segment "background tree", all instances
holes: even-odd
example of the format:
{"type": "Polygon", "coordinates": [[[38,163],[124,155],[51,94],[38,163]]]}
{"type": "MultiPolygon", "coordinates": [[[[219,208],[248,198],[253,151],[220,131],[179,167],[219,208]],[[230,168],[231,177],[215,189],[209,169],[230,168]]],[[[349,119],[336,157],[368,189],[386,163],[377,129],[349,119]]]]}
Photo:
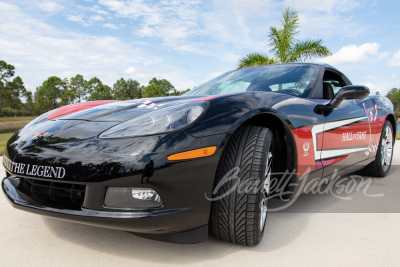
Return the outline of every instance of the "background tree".
{"type": "Polygon", "coordinates": [[[265,65],[277,63],[296,62],[311,59],[315,57],[321,57],[331,55],[331,53],[328,48],[322,45],[322,39],[309,40],[301,41],[297,41],[295,37],[299,33],[298,28],[299,28],[298,15],[294,9],[286,8],[282,15],[282,19],[280,21],[281,26],[280,30],[275,27],[270,27],[269,39],[270,41],[269,45],[272,47],[271,52],[273,52],[275,57],[273,58],[269,57],[265,54],[259,53],[250,53],[238,61],[238,68],[253,66],[265,65]]]}
{"type": "Polygon", "coordinates": [[[14,109],[21,109],[23,108],[23,104],[21,100],[22,97],[25,97],[27,92],[25,88],[24,84],[22,80],[19,76],[16,76],[11,82],[7,82],[2,91],[4,105],[7,107],[14,109]]]}
{"type": "Polygon", "coordinates": [[[134,99],[146,97],[179,96],[191,90],[179,91],[167,80],[154,78],[150,80],[148,86],[144,87],[137,80],[121,78],[115,82],[112,89],[107,85],[103,84],[99,78],[94,77],[87,81],[82,75],[78,74],[69,79],[52,76],[45,80],[41,85],[36,88],[35,92],[27,91],[21,78],[17,76],[10,82],[10,78],[14,76],[14,66],[8,64],[4,61],[0,61],[0,86],[2,99],[5,108],[0,110],[0,116],[17,116],[38,115],[61,106],[83,101],[102,100],[107,100],[111,99],[122,100],[134,99]]]}
{"type": "Polygon", "coordinates": [[[25,94],[26,99],[25,106],[25,110],[26,110],[30,113],[32,113],[33,109],[33,104],[34,106],[33,101],[32,92],[28,91],[26,91],[26,96],[25,94]]]}
{"type": "Polygon", "coordinates": [[[87,82],[83,77],[82,75],[78,74],[74,77],[71,77],[70,80],[68,88],[76,98],[77,102],[80,102],[87,99],[87,82]]]}
{"type": "Polygon", "coordinates": [[[176,91],[174,87],[170,82],[165,79],[159,80],[155,78],[153,78],[153,79],[149,81],[149,85],[144,88],[142,95],[144,97],[154,97],[169,96],[171,91],[172,94],[176,91]]]}
{"type": "Polygon", "coordinates": [[[0,61],[0,109],[3,108],[3,90],[5,87],[8,81],[8,79],[14,76],[15,70],[14,66],[6,63],[5,61],[1,60],[0,61]]]}
{"type": "Polygon", "coordinates": [[[178,91],[180,96],[181,95],[182,95],[190,91],[192,89],[190,88],[187,89],[183,91],[178,91]]]}
{"type": "Polygon", "coordinates": [[[104,85],[99,78],[95,77],[93,77],[87,82],[86,89],[87,91],[90,95],[87,100],[89,101],[98,100],[108,100],[113,99],[111,89],[108,85],[104,85]]]}
{"type": "Polygon", "coordinates": [[[172,91],[172,92],[169,93],[169,96],[178,96],[182,95],[187,92],[191,90],[190,88],[187,89],[183,91],[179,91],[174,88],[172,91]]]}
{"type": "Polygon", "coordinates": [[[64,85],[64,89],[61,93],[61,106],[72,104],[77,100],[76,92],[75,91],[70,85],[70,82],[66,77],[63,81],[64,85]]]}
{"type": "Polygon", "coordinates": [[[114,96],[114,99],[121,100],[125,100],[141,98],[142,96],[142,92],[144,89],[144,87],[139,85],[141,84],[138,81],[130,79],[126,80],[123,78],[121,78],[114,83],[112,92],[114,96]]]}
{"type": "Polygon", "coordinates": [[[387,93],[386,97],[393,103],[394,109],[395,112],[397,116],[400,116],[400,88],[393,88],[387,93]]]}
{"type": "Polygon", "coordinates": [[[36,89],[34,96],[35,104],[36,108],[35,108],[38,113],[42,113],[49,110],[53,109],[58,108],[61,101],[61,97],[63,93],[67,88],[67,86],[64,81],[60,78],[55,76],[52,76],[47,79],[43,84],[36,89]]]}

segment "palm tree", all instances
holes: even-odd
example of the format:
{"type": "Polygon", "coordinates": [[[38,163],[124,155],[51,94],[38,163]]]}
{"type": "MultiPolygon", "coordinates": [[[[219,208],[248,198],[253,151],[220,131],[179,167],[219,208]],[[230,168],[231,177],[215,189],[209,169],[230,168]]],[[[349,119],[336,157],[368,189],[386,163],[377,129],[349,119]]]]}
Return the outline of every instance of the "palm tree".
{"type": "Polygon", "coordinates": [[[266,54],[258,53],[250,53],[238,61],[238,68],[241,68],[251,66],[257,66],[277,63],[294,62],[312,59],[313,58],[327,56],[332,54],[327,47],[322,45],[322,39],[298,41],[294,37],[299,33],[298,29],[299,25],[298,19],[299,20],[297,12],[291,8],[286,8],[282,15],[280,22],[282,29],[279,30],[275,27],[271,27],[269,37],[270,41],[269,45],[272,47],[271,52],[274,52],[275,58],[268,57],[266,54]]]}
{"type": "Polygon", "coordinates": [[[265,65],[274,64],[278,63],[278,60],[274,58],[270,57],[265,54],[259,53],[250,53],[243,58],[239,60],[238,68],[250,67],[254,66],[258,66],[265,65]]]}

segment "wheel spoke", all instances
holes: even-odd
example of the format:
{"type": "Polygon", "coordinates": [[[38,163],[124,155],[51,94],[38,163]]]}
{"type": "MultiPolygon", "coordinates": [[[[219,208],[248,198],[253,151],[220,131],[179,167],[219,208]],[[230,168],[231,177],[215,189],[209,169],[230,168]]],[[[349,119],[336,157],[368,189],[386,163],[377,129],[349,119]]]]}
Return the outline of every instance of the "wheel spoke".
{"type": "Polygon", "coordinates": [[[391,149],[387,149],[386,154],[387,161],[387,165],[390,165],[391,155],[391,149]]]}
{"type": "Polygon", "coordinates": [[[386,127],[383,133],[381,144],[381,151],[380,149],[381,155],[381,160],[382,168],[383,168],[385,172],[389,169],[391,163],[393,144],[393,135],[392,130],[390,126],[386,126],[386,127]]]}

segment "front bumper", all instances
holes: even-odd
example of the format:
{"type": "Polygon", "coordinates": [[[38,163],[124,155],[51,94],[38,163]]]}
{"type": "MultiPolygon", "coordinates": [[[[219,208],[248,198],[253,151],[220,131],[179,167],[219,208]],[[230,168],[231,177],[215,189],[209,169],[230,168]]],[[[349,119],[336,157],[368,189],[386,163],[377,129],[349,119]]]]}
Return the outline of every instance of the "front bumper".
{"type": "Polygon", "coordinates": [[[28,191],[10,182],[10,177],[3,180],[2,189],[15,208],[55,218],[97,226],[128,231],[155,239],[181,243],[194,243],[203,241],[207,236],[211,203],[206,197],[212,194],[214,178],[227,134],[220,134],[211,136],[195,138],[183,132],[177,132],[164,135],[110,140],[102,140],[95,137],[79,140],[58,137],[54,140],[43,140],[29,146],[24,146],[25,142],[16,135],[8,142],[5,166],[9,176],[45,183],[67,184],[72,186],[71,192],[75,186],[85,188],[85,195],[77,207],[57,205],[45,200],[37,201],[36,195],[29,196],[28,191]],[[108,208],[104,205],[107,187],[123,187],[148,188],[157,192],[163,201],[163,206],[158,208],[135,210],[108,208]],[[190,160],[172,161],[166,160],[169,155],[189,150],[213,145],[219,147],[213,156],[190,160]],[[149,174],[146,169],[150,162],[154,163],[153,171],[149,174]],[[49,169],[64,170],[61,174],[54,175],[49,169]],[[37,170],[32,172],[35,165],[37,170]]]}
{"type": "Polygon", "coordinates": [[[83,207],[79,210],[54,208],[54,207],[42,205],[34,200],[27,200],[27,196],[16,187],[10,180],[12,177],[2,180],[2,187],[3,191],[14,208],[38,214],[49,217],[96,226],[122,230],[131,231],[140,236],[163,241],[178,243],[196,243],[204,241],[207,237],[208,233],[208,226],[204,225],[191,230],[185,230],[181,232],[171,232],[166,229],[162,229],[161,225],[166,226],[170,224],[176,225],[176,222],[187,221],[187,217],[193,215],[190,207],[174,209],[165,209],[153,211],[105,211],[88,209],[83,207]]]}

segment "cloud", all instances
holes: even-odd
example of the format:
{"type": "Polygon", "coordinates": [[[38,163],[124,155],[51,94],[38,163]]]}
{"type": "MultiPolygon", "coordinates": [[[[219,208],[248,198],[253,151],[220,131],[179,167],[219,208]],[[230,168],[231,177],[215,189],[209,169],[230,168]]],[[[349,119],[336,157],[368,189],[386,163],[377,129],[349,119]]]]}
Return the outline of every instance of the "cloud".
{"type": "Polygon", "coordinates": [[[300,32],[300,37],[323,38],[344,38],[342,37],[355,38],[370,33],[372,24],[367,24],[360,21],[365,18],[357,13],[362,8],[374,0],[326,0],[322,1],[318,0],[286,0],[282,3],[286,7],[290,7],[294,8],[299,12],[300,32]]]}
{"type": "Polygon", "coordinates": [[[82,17],[83,16],[75,15],[68,15],[70,16],[66,17],[66,19],[72,21],[76,22],[80,22],[84,24],[85,24],[85,22],[82,17]]]}
{"type": "Polygon", "coordinates": [[[136,34],[142,37],[156,37],[161,38],[166,46],[174,46],[181,41],[199,34],[199,30],[197,22],[198,15],[197,6],[202,2],[198,1],[185,1],[181,0],[171,1],[164,1],[152,3],[139,0],[135,1],[99,0],[99,4],[106,6],[110,10],[116,13],[120,17],[128,18],[134,20],[140,21],[139,25],[134,28],[136,34]]]}
{"type": "Polygon", "coordinates": [[[370,90],[370,94],[373,95],[375,95],[377,91],[378,92],[382,95],[386,95],[387,91],[389,90],[387,86],[385,86],[378,84],[370,83],[366,83],[365,86],[367,86],[370,90]]]}
{"type": "Polygon", "coordinates": [[[89,20],[94,22],[97,21],[103,21],[104,19],[102,16],[98,15],[93,15],[89,17],[89,20]]]}
{"type": "Polygon", "coordinates": [[[340,11],[342,12],[354,9],[360,5],[360,2],[356,0],[323,0],[325,1],[317,0],[286,0],[282,3],[286,6],[292,7],[297,10],[307,10],[318,11],[331,12],[334,10],[340,11]]]}
{"type": "Polygon", "coordinates": [[[388,74],[383,74],[382,76],[378,77],[375,78],[377,79],[364,79],[367,81],[363,82],[365,83],[359,82],[359,84],[363,84],[369,88],[371,92],[371,95],[375,95],[378,90],[381,95],[386,95],[389,91],[391,89],[394,87],[398,88],[397,84],[399,84],[399,79],[395,76],[388,74]]]}
{"type": "Polygon", "coordinates": [[[358,46],[353,44],[342,47],[338,52],[330,56],[323,58],[318,61],[330,64],[335,65],[339,65],[355,63],[360,63],[368,61],[372,56],[379,56],[379,52],[380,44],[376,43],[368,43],[358,46]]]}
{"type": "Polygon", "coordinates": [[[391,54],[388,52],[384,52],[382,53],[378,56],[379,61],[380,60],[383,60],[384,59],[391,54]]]}
{"type": "Polygon", "coordinates": [[[74,76],[79,73],[88,78],[95,76],[99,77],[107,84],[112,85],[123,73],[126,67],[134,65],[144,71],[148,71],[161,63],[161,59],[155,55],[151,55],[142,49],[129,44],[116,37],[103,35],[97,36],[58,29],[39,20],[22,11],[19,7],[13,5],[0,2],[0,44],[0,54],[4,55],[2,59],[11,64],[19,66],[15,72],[23,78],[28,90],[34,90],[30,85],[38,86],[50,76],[56,75],[62,78],[74,76]]]}
{"type": "Polygon", "coordinates": [[[104,27],[114,29],[119,29],[119,27],[115,25],[110,23],[107,23],[102,26],[104,27]]]}
{"type": "Polygon", "coordinates": [[[304,37],[320,38],[345,37],[353,38],[364,35],[368,30],[364,24],[359,23],[351,16],[345,16],[337,13],[333,14],[329,14],[318,12],[303,12],[299,14],[300,28],[300,36],[304,37]]]}
{"type": "Polygon", "coordinates": [[[100,0],[99,3],[106,7],[118,17],[132,20],[137,22],[133,29],[135,34],[141,37],[155,37],[161,39],[163,46],[179,51],[202,55],[219,56],[226,51],[230,51],[234,48],[253,50],[266,49],[267,30],[265,19],[271,6],[272,0],[249,0],[245,2],[238,0],[213,0],[206,12],[201,12],[202,2],[197,0],[188,1],[184,0],[149,2],[139,1],[100,0]]]}
{"type": "Polygon", "coordinates": [[[42,10],[48,12],[58,12],[64,9],[64,6],[56,2],[52,1],[42,1],[38,3],[37,2],[37,6],[42,10]]]}
{"type": "MultiPolygon", "coordinates": [[[[120,38],[112,36],[87,34],[80,31],[75,32],[64,28],[59,29],[42,21],[40,16],[34,16],[15,5],[0,2],[0,53],[5,61],[16,66],[16,73],[23,78],[26,88],[32,91],[50,76],[57,76],[61,78],[68,78],[74,76],[78,73],[83,75],[87,80],[95,76],[100,78],[104,83],[110,86],[121,77],[135,79],[145,85],[151,78],[168,79],[179,90],[190,88],[204,80],[204,76],[179,66],[169,60],[165,60],[154,52],[150,53],[146,50],[150,44],[137,40],[131,40],[127,42],[120,38]]],[[[88,18],[88,14],[80,14],[78,9],[77,14],[69,15],[68,19],[86,24],[84,15],[88,18]]],[[[129,27],[118,21],[118,25],[129,27]]],[[[100,26],[107,24],[103,22],[100,26]]]]}
{"type": "Polygon", "coordinates": [[[400,50],[396,52],[391,59],[387,62],[389,66],[398,67],[400,67],[400,50]]]}
{"type": "Polygon", "coordinates": [[[288,6],[294,8],[297,10],[309,10],[329,12],[334,11],[332,10],[345,11],[350,10],[355,8],[359,6],[360,5],[359,1],[353,0],[322,0],[324,1],[318,0],[285,0],[283,5],[288,6]]]}
{"type": "Polygon", "coordinates": [[[128,74],[128,75],[132,74],[137,70],[135,68],[131,66],[131,67],[126,68],[123,72],[124,74],[128,74]]]}
{"type": "MultiPolygon", "coordinates": [[[[105,21],[104,20],[104,18],[98,14],[94,15],[85,16],[84,14],[80,14],[78,15],[70,15],[66,16],[66,19],[72,21],[81,23],[82,25],[86,27],[91,26],[97,22],[105,21]]],[[[102,26],[112,28],[111,24],[110,24],[107,23],[102,26]],[[108,26],[103,26],[106,25],[108,26]]],[[[114,27],[116,27],[115,24],[114,27]]]]}

